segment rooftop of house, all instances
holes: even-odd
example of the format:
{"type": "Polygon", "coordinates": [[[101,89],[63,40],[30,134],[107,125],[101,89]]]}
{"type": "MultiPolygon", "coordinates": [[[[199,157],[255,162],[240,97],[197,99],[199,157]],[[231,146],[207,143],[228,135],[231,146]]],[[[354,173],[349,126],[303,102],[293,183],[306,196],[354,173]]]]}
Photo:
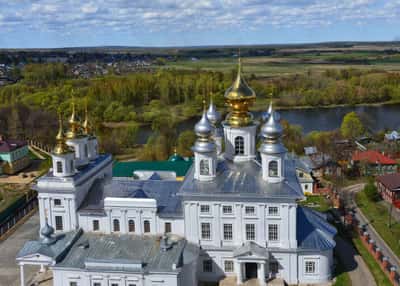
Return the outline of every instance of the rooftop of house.
{"type": "Polygon", "coordinates": [[[129,271],[141,273],[148,272],[178,272],[177,268],[182,267],[182,262],[185,264],[196,258],[198,251],[196,247],[187,243],[186,239],[167,237],[163,247],[159,236],[148,236],[124,235],[84,233],[72,247],[64,259],[55,265],[55,268],[69,268],[100,271],[129,271]]]}
{"type": "Polygon", "coordinates": [[[199,181],[194,178],[194,167],[190,169],[179,192],[182,195],[195,196],[232,197],[242,197],[255,198],[264,197],[282,199],[298,199],[303,198],[301,187],[297,179],[293,160],[285,160],[285,178],[282,182],[276,183],[272,183],[265,181],[262,177],[262,170],[261,163],[255,160],[246,162],[234,163],[228,160],[219,160],[217,168],[217,175],[212,181],[199,181]]]}
{"type": "Polygon", "coordinates": [[[114,164],[113,169],[113,177],[133,177],[134,172],[139,171],[171,171],[175,172],[177,177],[181,177],[185,176],[192,164],[192,160],[185,160],[180,157],[174,156],[170,156],[170,160],[164,161],[144,161],[122,162],[118,162],[114,164]]]}
{"type": "Polygon", "coordinates": [[[381,153],[375,150],[360,151],[356,150],[352,155],[352,160],[355,161],[366,161],[371,164],[392,165],[394,165],[398,163],[396,161],[381,153]]]}
{"type": "Polygon", "coordinates": [[[393,190],[400,191],[400,173],[392,173],[394,174],[389,174],[380,176],[376,178],[377,181],[381,183],[387,188],[391,190],[393,190]]]}
{"type": "Polygon", "coordinates": [[[23,140],[8,139],[2,138],[0,135],[0,153],[8,153],[13,151],[19,148],[23,147],[27,145],[27,142],[23,140]]]}
{"type": "Polygon", "coordinates": [[[113,180],[101,179],[96,180],[86,196],[78,212],[87,213],[104,213],[104,200],[106,197],[121,198],[151,198],[157,200],[157,210],[159,216],[182,216],[181,198],[176,195],[183,182],[169,180],[165,181],[161,180],[136,180],[129,178],[113,178],[113,180]]]}

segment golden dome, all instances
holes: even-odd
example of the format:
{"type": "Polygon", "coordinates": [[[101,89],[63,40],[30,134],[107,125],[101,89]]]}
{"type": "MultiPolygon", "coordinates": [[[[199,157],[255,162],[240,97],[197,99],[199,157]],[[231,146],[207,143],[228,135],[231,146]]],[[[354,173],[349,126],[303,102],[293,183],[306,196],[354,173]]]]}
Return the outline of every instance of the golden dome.
{"type": "Polygon", "coordinates": [[[254,91],[249,87],[244,79],[241,74],[241,61],[239,57],[238,70],[236,79],[232,86],[228,89],[225,93],[226,104],[231,107],[231,111],[227,116],[226,120],[231,126],[238,127],[245,126],[249,125],[253,123],[253,118],[252,114],[248,110],[249,106],[253,104],[255,100],[256,96],[254,91]]]}
{"type": "Polygon", "coordinates": [[[62,118],[60,113],[59,118],[59,129],[58,133],[56,137],[56,141],[57,141],[56,145],[53,151],[53,153],[59,155],[73,152],[65,142],[65,138],[63,128],[63,123],[62,118]]]}
{"type": "Polygon", "coordinates": [[[86,101],[85,108],[85,119],[82,125],[83,130],[85,135],[89,135],[91,132],[89,121],[88,114],[88,110],[87,103],[86,101]]]}
{"type": "Polygon", "coordinates": [[[72,106],[72,112],[71,116],[69,120],[69,129],[66,135],[67,139],[74,139],[80,137],[82,137],[81,126],[80,122],[77,119],[75,106],[75,102],[73,99],[72,106]]]}
{"type": "Polygon", "coordinates": [[[241,74],[241,60],[239,57],[238,70],[238,71],[236,79],[233,84],[225,93],[225,98],[228,99],[236,99],[234,100],[240,99],[244,99],[255,98],[256,96],[254,91],[250,88],[241,74]]]}

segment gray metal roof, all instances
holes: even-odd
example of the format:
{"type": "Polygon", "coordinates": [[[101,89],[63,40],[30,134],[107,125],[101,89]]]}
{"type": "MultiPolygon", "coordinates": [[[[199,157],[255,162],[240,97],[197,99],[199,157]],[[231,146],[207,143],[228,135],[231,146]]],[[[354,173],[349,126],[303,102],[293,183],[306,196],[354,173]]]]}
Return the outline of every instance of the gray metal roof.
{"type": "Polygon", "coordinates": [[[297,235],[298,247],[301,249],[320,250],[324,250],[333,249],[336,244],[334,238],[337,232],[336,228],[329,224],[323,214],[305,207],[297,206],[297,235]]]}
{"type": "Polygon", "coordinates": [[[22,258],[29,255],[40,254],[51,258],[57,261],[62,258],[62,257],[69,249],[72,245],[79,237],[82,233],[82,230],[73,231],[61,234],[55,235],[55,242],[51,244],[47,244],[40,240],[36,241],[30,241],[26,242],[22,249],[17,254],[16,258],[22,258]]]}
{"type": "Polygon", "coordinates": [[[279,183],[270,183],[263,180],[261,164],[257,161],[239,162],[234,163],[227,160],[222,160],[218,162],[217,175],[212,181],[201,181],[194,179],[194,167],[192,166],[185,178],[183,185],[178,195],[203,196],[209,196],[216,197],[221,196],[225,198],[228,196],[239,197],[260,198],[258,197],[296,199],[303,198],[303,194],[299,183],[296,176],[293,162],[289,160],[285,160],[285,180],[279,183]]]}
{"type": "Polygon", "coordinates": [[[104,200],[106,197],[127,198],[143,197],[154,198],[157,202],[158,214],[161,216],[181,216],[182,214],[181,198],[176,195],[183,182],[175,181],[151,180],[135,180],[131,178],[113,178],[112,180],[100,179],[95,181],[94,183],[80,207],[79,212],[98,214],[104,213],[104,200]]]}
{"type": "Polygon", "coordinates": [[[189,246],[185,239],[170,239],[168,240],[171,245],[167,250],[160,250],[160,238],[157,236],[149,236],[123,235],[84,233],[74,245],[69,252],[61,262],[56,264],[54,268],[84,269],[93,270],[140,272],[178,272],[173,267],[174,263],[178,268],[198,257],[198,248],[193,246],[189,246]]]}
{"type": "Polygon", "coordinates": [[[233,250],[233,257],[246,256],[255,255],[260,257],[264,257],[268,258],[269,256],[268,250],[264,247],[263,247],[252,241],[248,241],[250,242],[247,242],[242,246],[233,250]]]}

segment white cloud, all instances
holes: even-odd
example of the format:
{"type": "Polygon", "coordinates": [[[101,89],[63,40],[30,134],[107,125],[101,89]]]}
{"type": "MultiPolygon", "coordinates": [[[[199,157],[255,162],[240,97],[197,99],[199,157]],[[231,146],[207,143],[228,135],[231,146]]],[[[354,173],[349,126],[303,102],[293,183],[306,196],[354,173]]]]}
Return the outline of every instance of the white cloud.
{"type": "Polygon", "coordinates": [[[109,27],[115,30],[126,30],[131,28],[152,31],[165,29],[175,31],[199,29],[225,29],[239,26],[243,29],[254,29],[258,27],[268,25],[276,27],[285,27],[297,25],[308,27],[317,27],[321,25],[332,25],[342,21],[351,21],[355,24],[364,23],[374,19],[382,19],[393,21],[400,19],[400,0],[256,0],[112,0],[99,0],[91,2],[80,0],[22,0],[16,1],[0,0],[1,13],[0,24],[11,28],[26,27],[30,26],[38,30],[57,30],[65,33],[81,29],[92,29],[96,31],[109,27]]]}

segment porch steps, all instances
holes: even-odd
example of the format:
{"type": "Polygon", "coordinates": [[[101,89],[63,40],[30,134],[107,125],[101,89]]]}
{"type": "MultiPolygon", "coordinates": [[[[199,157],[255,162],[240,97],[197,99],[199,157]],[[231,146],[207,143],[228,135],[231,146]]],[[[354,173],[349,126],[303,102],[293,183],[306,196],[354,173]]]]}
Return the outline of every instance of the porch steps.
{"type": "MultiPolygon", "coordinates": [[[[236,277],[234,276],[230,276],[225,278],[219,282],[219,286],[237,286],[236,281],[236,277]]],[[[284,286],[285,284],[283,280],[281,279],[273,279],[269,281],[264,285],[271,286],[284,286]]],[[[242,285],[241,283],[240,286],[260,286],[259,282],[257,278],[256,278],[245,281],[242,285]]]]}

